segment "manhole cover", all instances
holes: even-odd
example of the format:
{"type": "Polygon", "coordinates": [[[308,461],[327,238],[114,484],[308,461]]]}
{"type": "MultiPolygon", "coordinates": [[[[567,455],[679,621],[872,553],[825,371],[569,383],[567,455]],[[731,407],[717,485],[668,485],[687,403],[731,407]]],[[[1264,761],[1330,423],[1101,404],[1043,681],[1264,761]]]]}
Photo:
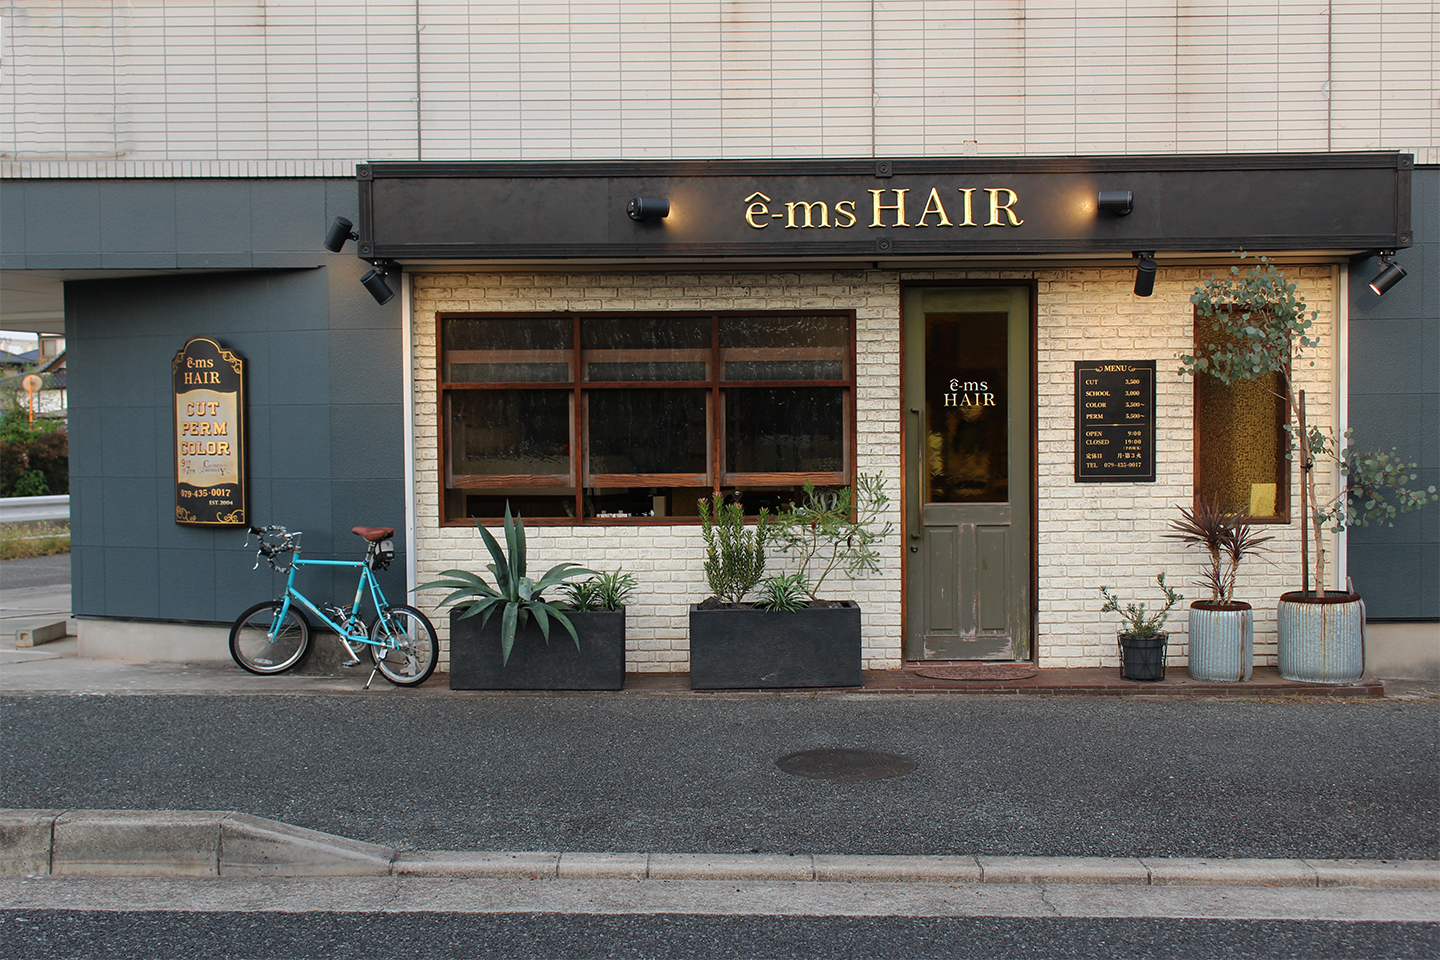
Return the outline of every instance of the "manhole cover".
{"type": "Polygon", "coordinates": [[[919,763],[907,757],[876,750],[855,748],[829,748],[796,752],[782,757],[775,762],[782,771],[797,776],[838,781],[857,781],[886,779],[905,775],[915,770],[919,763]]]}
{"type": "Polygon", "coordinates": [[[1027,665],[1005,664],[966,664],[962,665],[940,665],[914,670],[918,676],[936,679],[963,681],[999,681],[1025,679],[1038,676],[1038,669],[1027,665]]]}

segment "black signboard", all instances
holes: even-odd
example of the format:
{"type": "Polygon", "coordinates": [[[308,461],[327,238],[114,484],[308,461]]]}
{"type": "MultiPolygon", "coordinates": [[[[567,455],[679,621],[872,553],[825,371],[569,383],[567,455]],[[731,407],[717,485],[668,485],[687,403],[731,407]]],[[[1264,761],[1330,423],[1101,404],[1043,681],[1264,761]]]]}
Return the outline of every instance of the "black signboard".
{"type": "Polygon", "coordinates": [[[1152,482],[1156,480],[1155,459],[1155,389],[1156,361],[1076,361],[1075,367],[1076,423],[1076,482],[1152,482]]]}
{"type": "Polygon", "coordinates": [[[191,339],[176,355],[172,364],[175,441],[175,516],[177,524],[240,526],[248,524],[243,434],[244,404],[244,360],[209,338],[191,339]]]}
{"type": "Polygon", "coordinates": [[[947,158],[840,160],[382,162],[358,165],[359,207],[357,252],[362,259],[547,259],[644,257],[887,257],[1118,252],[1183,249],[1188,251],[1394,249],[1410,245],[1409,200],[1413,156],[1394,153],[1235,156],[947,158]],[[1122,217],[1098,210],[1098,190],[1130,191],[1134,211],[1122,217]],[[634,198],[666,199],[669,215],[637,220],[629,214],[634,198]]]}

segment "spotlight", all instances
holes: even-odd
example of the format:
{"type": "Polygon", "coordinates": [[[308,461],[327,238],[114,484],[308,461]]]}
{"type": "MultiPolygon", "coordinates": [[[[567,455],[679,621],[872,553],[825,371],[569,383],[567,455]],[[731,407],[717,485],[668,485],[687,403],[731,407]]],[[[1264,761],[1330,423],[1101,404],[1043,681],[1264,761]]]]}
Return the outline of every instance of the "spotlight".
{"type": "Polygon", "coordinates": [[[1158,267],[1153,252],[1136,252],[1135,255],[1138,259],[1134,289],[1134,295],[1140,297],[1150,297],[1153,293],[1158,267]]]}
{"type": "Polygon", "coordinates": [[[1097,197],[1097,211],[1117,216],[1124,216],[1130,214],[1133,209],[1133,192],[1126,190],[1118,190],[1114,191],[1099,191],[1097,197]]]}
{"type": "Polygon", "coordinates": [[[360,281],[378,304],[383,305],[387,303],[394,297],[394,293],[385,282],[385,278],[395,266],[382,261],[373,263],[374,269],[362,277],[360,281]]]}
{"type": "Polygon", "coordinates": [[[668,216],[670,211],[670,200],[663,198],[635,198],[630,200],[627,209],[628,216],[633,220],[640,221],[651,219],[662,219],[668,216]]]}
{"type": "Polygon", "coordinates": [[[1369,284],[1370,289],[1377,295],[1383,295],[1391,288],[1407,275],[1405,270],[1392,261],[1393,253],[1383,251],[1379,258],[1384,265],[1383,269],[1369,284]]]}
{"type": "Polygon", "coordinates": [[[353,231],[353,222],[343,217],[336,217],[329,228],[323,245],[331,252],[340,253],[347,240],[358,240],[358,234],[353,231]]]}

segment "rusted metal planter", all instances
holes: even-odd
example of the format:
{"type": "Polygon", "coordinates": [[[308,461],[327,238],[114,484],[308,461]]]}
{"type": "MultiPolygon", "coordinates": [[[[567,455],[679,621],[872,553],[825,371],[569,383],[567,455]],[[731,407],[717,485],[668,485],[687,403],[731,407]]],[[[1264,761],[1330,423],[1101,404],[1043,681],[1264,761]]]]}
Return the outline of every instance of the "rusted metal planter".
{"type": "Polygon", "coordinates": [[[835,606],[803,608],[794,612],[768,611],[748,605],[707,609],[692,604],[689,609],[691,689],[734,689],[861,686],[861,609],[852,601],[844,601],[835,606]]]}
{"type": "Polygon", "coordinates": [[[450,614],[450,688],[457,690],[622,690],[625,664],[625,610],[612,611],[566,612],[580,636],[579,649],[564,627],[552,620],[548,644],[533,618],[518,632],[508,662],[503,665],[499,635],[501,615],[493,615],[485,626],[480,625],[481,617],[461,618],[455,609],[450,614]]]}
{"type": "Polygon", "coordinates": [[[1343,591],[1327,591],[1323,597],[1296,592],[1286,593],[1280,598],[1278,610],[1278,663],[1281,676],[1288,680],[1323,683],[1348,683],[1360,680],[1364,671],[1364,605],[1359,595],[1343,591]]]}
{"type": "Polygon", "coordinates": [[[1253,609],[1245,602],[1220,603],[1209,601],[1195,601],[1189,607],[1188,673],[1196,680],[1215,682],[1241,682],[1250,680],[1253,668],[1253,609]]]}

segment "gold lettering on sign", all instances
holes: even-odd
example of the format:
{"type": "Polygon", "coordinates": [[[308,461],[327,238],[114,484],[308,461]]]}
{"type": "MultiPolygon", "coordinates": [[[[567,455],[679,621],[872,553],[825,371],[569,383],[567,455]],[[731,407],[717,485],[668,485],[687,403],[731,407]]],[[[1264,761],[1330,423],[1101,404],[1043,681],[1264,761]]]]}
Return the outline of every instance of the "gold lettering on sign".
{"type": "Polygon", "coordinates": [[[973,196],[976,188],[959,188],[959,192],[963,195],[963,201],[964,217],[959,226],[976,226],[973,217],[973,196]]]}
{"type": "Polygon", "coordinates": [[[896,210],[896,222],[891,226],[902,227],[911,226],[906,222],[905,205],[905,196],[909,191],[908,187],[891,190],[896,196],[896,202],[892,204],[882,204],[882,195],[887,191],[880,189],[872,189],[868,191],[872,194],[873,202],[873,218],[870,227],[875,228],[886,226],[882,221],[882,211],[887,210],[896,210]]]}
{"type": "MultiPolygon", "coordinates": [[[[872,228],[947,227],[976,227],[975,194],[982,189],[988,196],[988,219],[983,226],[1018,227],[1025,223],[1016,208],[1019,201],[1017,192],[1009,188],[958,188],[961,218],[955,221],[938,187],[929,187],[921,214],[913,225],[908,219],[907,196],[911,188],[870,189],[872,218],[868,225],[872,228]],[[892,222],[886,223],[887,212],[892,215],[892,222]]],[[[761,230],[770,225],[771,221],[783,221],[785,229],[850,229],[858,224],[857,201],[852,199],[832,200],[798,200],[776,201],[761,191],[756,191],[744,198],[744,221],[751,229],[761,230]]],[[[210,373],[187,374],[187,383],[206,384],[218,382],[209,379],[210,373]]]]}
{"type": "Polygon", "coordinates": [[[932,188],[928,197],[925,208],[915,226],[920,227],[928,226],[925,219],[932,215],[939,216],[939,221],[936,226],[953,226],[944,208],[937,188],[932,188]]]}
{"type": "Polygon", "coordinates": [[[787,229],[792,229],[801,226],[796,223],[796,214],[797,208],[804,208],[804,222],[803,227],[808,228],[816,225],[813,221],[813,215],[815,208],[819,209],[819,227],[830,227],[828,205],[823,201],[793,201],[786,204],[788,216],[787,229]]]}
{"type": "Polygon", "coordinates": [[[769,209],[768,204],[771,198],[757,191],[744,200],[748,205],[745,218],[748,225],[756,229],[762,229],[768,226],[767,222],[756,222],[755,216],[769,217],[769,209]]]}
{"type": "Polygon", "coordinates": [[[990,219],[985,226],[1004,226],[999,219],[999,214],[1003,211],[1008,219],[1010,226],[1020,226],[1024,221],[1018,218],[1011,208],[1018,200],[1018,196],[1014,191],[1007,188],[986,188],[986,192],[990,195],[990,219]],[[1005,194],[1008,198],[1004,204],[999,203],[1000,194],[1005,194]]]}

